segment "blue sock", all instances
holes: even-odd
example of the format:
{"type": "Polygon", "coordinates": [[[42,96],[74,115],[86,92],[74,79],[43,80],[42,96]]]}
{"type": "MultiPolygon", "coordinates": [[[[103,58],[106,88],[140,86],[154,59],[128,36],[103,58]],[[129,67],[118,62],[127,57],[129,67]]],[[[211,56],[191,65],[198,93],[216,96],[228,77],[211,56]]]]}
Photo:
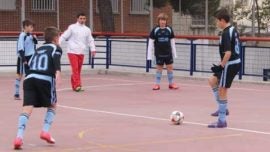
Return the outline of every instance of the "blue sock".
{"type": "Polygon", "coordinates": [[[49,107],[45,116],[44,122],[43,129],[44,132],[48,132],[54,119],[55,114],[55,110],[50,108],[49,107]]]}
{"type": "Polygon", "coordinates": [[[15,82],[15,95],[19,95],[20,85],[20,79],[16,79],[15,82]]]}
{"type": "Polygon", "coordinates": [[[156,73],[156,84],[160,84],[162,75],[162,72],[158,71],[156,73]]]}
{"type": "Polygon", "coordinates": [[[224,122],[226,121],[226,114],[227,104],[227,100],[219,100],[219,113],[218,117],[219,121],[224,122]]]}
{"type": "Polygon", "coordinates": [[[26,127],[27,121],[28,123],[29,115],[26,113],[22,113],[19,117],[18,128],[17,137],[23,138],[24,132],[26,127]]]}
{"type": "Polygon", "coordinates": [[[212,88],[213,94],[218,105],[219,103],[219,96],[218,87],[214,87],[216,88],[212,88]]]}
{"type": "Polygon", "coordinates": [[[171,71],[167,71],[167,75],[169,84],[172,84],[173,82],[173,72],[171,71]]]}

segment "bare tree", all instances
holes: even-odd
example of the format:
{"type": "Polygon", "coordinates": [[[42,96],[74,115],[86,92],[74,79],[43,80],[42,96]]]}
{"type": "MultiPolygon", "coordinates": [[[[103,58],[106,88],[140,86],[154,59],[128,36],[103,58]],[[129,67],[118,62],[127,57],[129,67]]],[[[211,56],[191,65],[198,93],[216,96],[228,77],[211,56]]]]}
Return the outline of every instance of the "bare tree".
{"type": "Polygon", "coordinates": [[[257,18],[256,16],[257,20],[258,26],[258,36],[260,36],[261,32],[260,33],[261,29],[261,25],[260,20],[261,22],[259,11],[260,9],[258,4],[258,0],[255,0],[256,8],[257,13],[256,11],[257,18]]]}
{"type": "Polygon", "coordinates": [[[102,27],[102,31],[105,32],[113,32],[115,31],[114,20],[112,9],[112,7],[111,0],[98,0],[97,3],[98,1],[98,6],[100,19],[102,27]]]}

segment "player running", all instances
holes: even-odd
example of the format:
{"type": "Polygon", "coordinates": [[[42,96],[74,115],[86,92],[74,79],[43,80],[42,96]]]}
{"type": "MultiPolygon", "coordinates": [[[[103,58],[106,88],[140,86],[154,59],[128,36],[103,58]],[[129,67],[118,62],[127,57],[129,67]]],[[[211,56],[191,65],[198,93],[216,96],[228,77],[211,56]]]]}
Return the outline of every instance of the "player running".
{"type": "Polygon", "coordinates": [[[148,47],[147,60],[152,60],[152,51],[154,48],[154,54],[156,58],[156,81],[153,90],[160,90],[160,85],[162,74],[163,67],[164,63],[166,65],[168,81],[169,81],[169,89],[178,89],[178,86],[174,83],[173,82],[173,58],[177,58],[176,51],[175,42],[173,29],[167,25],[168,17],[165,13],[160,13],[157,18],[158,24],[157,26],[153,28],[150,34],[149,39],[148,47]]]}
{"type": "Polygon", "coordinates": [[[221,61],[219,65],[214,66],[211,68],[214,73],[214,75],[209,78],[209,84],[212,88],[215,98],[218,104],[218,111],[212,114],[214,116],[218,116],[218,121],[212,124],[208,125],[209,128],[222,128],[227,127],[226,115],[228,115],[227,104],[227,90],[230,88],[234,78],[240,69],[241,60],[239,56],[240,50],[239,42],[240,44],[239,35],[236,28],[230,25],[230,15],[226,9],[220,9],[215,13],[216,23],[218,28],[222,29],[222,32],[220,38],[219,50],[221,61]]]}
{"type": "Polygon", "coordinates": [[[20,114],[18,122],[18,128],[17,135],[14,141],[14,149],[21,149],[23,142],[23,137],[26,126],[29,118],[31,114],[34,107],[46,107],[47,110],[44,121],[43,128],[40,134],[40,138],[46,141],[51,144],[56,143],[49,133],[50,128],[54,119],[56,107],[57,98],[56,97],[56,83],[59,84],[61,80],[60,69],[60,61],[62,53],[62,49],[58,45],[60,31],[54,27],[49,27],[45,29],[45,44],[37,49],[37,50],[30,60],[28,64],[29,68],[29,73],[25,78],[23,86],[24,96],[22,113],[20,114]]]}

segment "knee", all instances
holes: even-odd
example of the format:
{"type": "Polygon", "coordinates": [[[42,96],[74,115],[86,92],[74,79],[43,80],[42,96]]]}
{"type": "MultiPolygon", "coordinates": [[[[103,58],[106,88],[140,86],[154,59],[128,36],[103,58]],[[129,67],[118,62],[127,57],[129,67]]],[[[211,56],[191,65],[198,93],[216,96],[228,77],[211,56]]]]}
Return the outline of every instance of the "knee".
{"type": "Polygon", "coordinates": [[[217,79],[214,77],[210,77],[208,80],[209,85],[212,87],[216,87],[217,85],[217,79]]]}

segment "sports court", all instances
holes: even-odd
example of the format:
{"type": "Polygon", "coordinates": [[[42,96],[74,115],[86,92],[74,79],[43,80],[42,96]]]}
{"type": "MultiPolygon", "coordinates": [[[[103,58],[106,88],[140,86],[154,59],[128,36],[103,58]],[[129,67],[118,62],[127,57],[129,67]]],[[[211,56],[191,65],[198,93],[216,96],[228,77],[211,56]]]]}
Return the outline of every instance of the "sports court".
{"type": "MultiPolygon", "coordinates": [[[[169,90],[167,84],[166,76],[163,76],[161,90],[157,91],[151,91],[154,78],[152,74],[136,74],[113,72],[98,72],[95,70],[90,70],[83,73],[83,82],[85,91],[78,93],[71,90],[69,85],[69,72],[64,72],[62,84],[58,91],[58,109],[55,121],[51,129],[52,134],[56,140],[56,145],[49,145],[38,138],[43,121],[45,109],[35,109],[31,117],[27,127],[22,151],[45,152],[71,152],[76,151],[89,152],[167,152],[176,151],[195,152],[199,151],[204,152],[214,152],[243,151],[247,152],[262,151],[267,151],[270,143],[269,103],[269,99],[270,86],[266,83],[243,83],[235,82],[229,92],[229,104],[230,114],[228,118],[228,128],[224,129],[210,129],[206,127],[207,124],[217,120],[209,114],[216,110],[216,104],[213,98],[206,79],[196,79],[192,78],[176,77],[175,80],[180,87],[180,90],[169,90]],[[178,110],[183,112],[185,116],[185,120],[183,125],[172,125],[169,120],[169,115],[173,110],[178,110]]],[[[13,147],[12,142],[16,134],[16,130],[18,115],[20,114],[22,101],[15,101],[12,94],[14,78],[13,73],[5,73],[0,75],[0,79],[1,85],[0,89],[1,103],[0,101],[2,119],[0,132],[1,136],[0,141],[0,151],[6,152],[13,151],[13,147]]]]}

